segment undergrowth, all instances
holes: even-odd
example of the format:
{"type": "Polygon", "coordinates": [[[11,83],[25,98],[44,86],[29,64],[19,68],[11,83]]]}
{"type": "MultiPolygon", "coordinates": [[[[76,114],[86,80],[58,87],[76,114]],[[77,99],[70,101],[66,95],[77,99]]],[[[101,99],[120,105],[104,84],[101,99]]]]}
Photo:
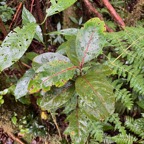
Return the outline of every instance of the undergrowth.
{"type": "MultiPolygon", "coordinates": [[[[30,97],[31,95],[35,97],[36,103],[41,112],[41,119],[48,120],[47,115],[50,114],[61,140],[65,136],[71,136],[69,142],[76,144],[96,144],[101,143],[110,144],[114,143],[123,144],[144,143],[144,120],[143,116],[144,102],[144,80],[143,82],[144,72],[143,68],[144,66],[144,28],[128,27],[118,32],[108,33],[106,31],[104,22],[95,17],[84,23],[80,29],[72,28],[60,30],[49,33],[50,36],[55,35],[62,35],[65,40],[59,47],[56,53],[48,52],[38,55],[33,55],[31,59],[31,65],[29,68],[17,82],[10,87],[0,92],[0,105],[4,103],[3,99],[4,95],[10,93],[14,95],[15,99],[24,103],[23,98],[30,103],[30,97]],[[66,116],[67,127],[62,134],[60,130],[57,121],[58,110],[66,116]]],[[[0,54],[0,71],[2,72],[7,68],[18,62],[23,56],[34,38],[44,44],[41,29],[32,14],[24,7],[22,12],[23,24],[22,28],[18,27],[11,31],[2,43],[0,54]]],[[[46,12],[47,14],[45,19],[50,16],[62,11],[74,3],[75,0],[66,2],[60,1],[59,2],[51,1],[52,5],[46,12]]]]}

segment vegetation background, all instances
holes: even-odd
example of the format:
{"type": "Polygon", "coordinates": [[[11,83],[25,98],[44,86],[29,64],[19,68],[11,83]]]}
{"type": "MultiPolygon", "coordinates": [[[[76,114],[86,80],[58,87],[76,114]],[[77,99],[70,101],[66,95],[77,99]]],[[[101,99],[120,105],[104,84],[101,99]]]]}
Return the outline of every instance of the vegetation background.
{"type": "Polygon", "coordinates": [[[144,0],[48,0],[0,0],[0,91],[0,143],[5,144],[11,144],[15,143],[26,144],[68,144],[72,143],[77,144],[135,144],[144,143],[144,47],[144,0]]]}

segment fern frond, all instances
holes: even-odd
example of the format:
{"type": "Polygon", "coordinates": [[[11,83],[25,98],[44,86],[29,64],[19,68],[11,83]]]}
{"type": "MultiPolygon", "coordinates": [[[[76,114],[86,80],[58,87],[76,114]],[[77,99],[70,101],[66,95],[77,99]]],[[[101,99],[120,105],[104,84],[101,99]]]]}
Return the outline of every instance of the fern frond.
{"type": "Polygon", "coordinates": [[[117,143],[115,144],[132,144],[137,141],[137,138],[129,134],[130,135],[125,134],[127,135],[118,134],[120,135],[117,135],[113,137],[109,138],[111,139],[115,142],[117,143]]]}
{"type": "Polygon", "coordinates": [[[131,117],[128,117],[127,115],[125,125],[128,129],[142,138],[144,138],[144,118],[140,118],[135,120],[131,117]]]}
{"type": "Polygon", "coordinates": [[[133,88],[134,91],[140,94],[144,94],[144,88],[143,73],[141,72],[142,70],[137,69],[137,67],[132,66],[134,65],[126,65],[120,61],[118,60],[114,61],[114,59],[113,58],[109,58],[108,62],[107,63],[113,70],[113,74],[117,74],[120,77],[122,77],[126,79],[128,83],[129,82],[130,83],[130,87],[133,88]]]}
{"type": "Polygon", "coordinates": [[[115,130],[117,130],[124,135],[126,135],[126,131],[124,125],[123,127],[119,117],[117,113],[115,113],[110,117],[109,122],[113,122],[115,125],[115,130]]]}
{"type": "Polygon", "coordinates": [[[142,60],[144,57],[144,44],[143,40],[144,36],[144,28],[138,28],[130,27],[132,28],[127,27],[124,31],[116,32],[111,34],[107,34],[107,39],[108,41],[107,46],[113,47],[115,51],[118,55],[119,56],[115,59],[118,60],[121,56],[122,58],[127,57],[127,60],[132,63],[134,61],[137,59],[138,61],[141,57],[142,60]]]}
{"type": "Polygon", "coordinates": [[[133,104],[133,99],[131,94],[126,88],[122,88],[122,83],[119,84],[118,80],[115,80],[112,84],[115,90],[115,92],[116,102],[120,102],[119,101],[123,104],[123,106],[129,109],[130,110],[132,108],[133,104]]]}
{"type": "Polygon", "coordinates": [[[97,121],[90,121],[89,125],[90,123],[90,128],[89,126],[90,130],[89,130],[91,134],[91,138],[92,136],[93,138],[94,139],[98,142],[102,142],[103,140],[104,133],[103,128],[103,124],[102,126],[101,122],[97,121]]]}
{"type": "Polygon", "coordinates": [[[128,72],[131,76],[132,75],[131,70],[133,67],[131,66],[126,65],[122,62],[119,60],[114,61],[116,60],[109,55],[108,59],[107,64],[108,65],[112,68],[110,69],[113,69],[113,74],[117,74],[120,78],[121,76],[125,78],[126,78],[128,72]]]}

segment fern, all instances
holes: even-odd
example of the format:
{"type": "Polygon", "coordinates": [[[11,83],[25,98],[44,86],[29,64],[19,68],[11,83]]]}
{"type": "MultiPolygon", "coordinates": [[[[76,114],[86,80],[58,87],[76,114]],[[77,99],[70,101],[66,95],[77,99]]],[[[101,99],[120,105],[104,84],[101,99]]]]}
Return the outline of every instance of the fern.
{"type": "Polygon", "coordinates": [[[111,139],[118,144],[134,144],[132,143],[137,141],[137,138],[133,136],[129,135],[131,134],[127,135],[128,134],[124,135],[120,134],[111,138],[109,139],[111,139]]]}
{"type": "Polygon", "coordinates": [[[144,83],[143,79],[144,73],[143,75],[144,57],[144,40],[143,42],[144,34],[144,28],[136,28],[132,27],[132,28],[127,27],[124,31],[117,32],[115,33],[111,33],[107,34],[106,39],[107,37],[107,42],[106,46],[113,50],[108,54],[106,63],[113,69],[113,75],[119,77],[115,79],[118,80],[122,79],[121,84],[114,82],[113,81],[115,92],[116,100],[121,102],[124,106],[130,110],[131,109],[134,102],[133,101],[133,97],[131,93],[137,93],[137,98],[139,94],[140,95],[144,95],[144,83]]]}
{"type": "Polygon", "coordinates": [[[102,142],[103,140],[104,135],[103,126],[101,122],[97,121],[90,121],[89,125],[90,123],[90,129],[91,137],[94,137],[92,138],[98,142],[102,142]]]}
{"type": "Polygon", "coordinates": [[[121,62],[122,61],[116,60],[116,61],[111,58],[113,60],[111,63],[111,61],[107,64],[111,65],[112,70],[113,68],[113,73],[119,75],[117,76],[122,77],[126,79],[128,84],[128,82],[130,83],[130,87],[134,89],[136,93],[137,91],[140,94],[144,94],[144,84],[142,70],[136,68],[132,65],[126,65],[121,62]]]}
{"type": "Polygon", "coordinates": [[[131,109],[133,105],[133,101],[132,94],[130,93],[131,92],[126,89],[127,88],[122,88],[122,83],[123,82],[119,83],[120,80],[116,80],[111,84],[113,85],[115,89],[115,93],[116,101],[119,102],[120,101],[122,105],[123,106],[129,109],[130,110],[131,109]]]}
{"type": "Polygon", "coordinates": [[[117,113],[113,114],[110,118],[109,121],[114,123],[115,125],[115,130],[117,130],[124,135],[126,135],[126,131],[124,125],[123,127],[119,117],[117,113]]]}
{"type": "Polygon", "coordinates": [[[128,117],[127,115],[126,119],[125,126],[131,131],[139,136],[139,137],[144,138],[144,118],[140,118],[135,120],[131,117],[128,117]]]}
{"type": "Polygon", "coordinates": [[[137,141],[137,138],[134,136],[130,134],[127,134],[127,132],[124,126],[122,126],[122,122],[121,122],[119,117],[118,114],[114,113],[116,114],[114,114],[110,117],[109,121],[114,123],[115,125],[115,130],[118,130],[119,132],[119,134],[115,136],[111,137],[108,136],[107,138],[117,143],[118,144],[134,144],[132,143],[137,141]]]}

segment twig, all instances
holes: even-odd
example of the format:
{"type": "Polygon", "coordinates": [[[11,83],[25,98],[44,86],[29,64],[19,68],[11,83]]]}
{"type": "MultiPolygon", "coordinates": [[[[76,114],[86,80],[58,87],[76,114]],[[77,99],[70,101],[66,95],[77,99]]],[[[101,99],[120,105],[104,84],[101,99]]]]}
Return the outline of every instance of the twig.
{"type": "Polygon", "coordinates": [[[22,65],[30,69],[32,67],[23,62],[21,62],[22,65]]]}
{"type": "Polygon", "coordinates": [[[30,12],[32,13],[34,2],[36,0],[32,0],[30,12]]]}
{"type": "Polygon", "coordinates": [[[52,113],[50,113],[52,117],[54,123],[57,129],[60,139],[62,140],[62,136],[61,135],[60,130],[57,123],[55,118],[52,113]]]}
{"type": "Polygon", "coordinates": [[[119,15],[115,10],[111,4],[110,4],[109,0],[102,0],[104,5],[105,5],[108,10],[116,22],[123,28],[125,27],[125,24],[122,19],[119,15]]]}
{"type": "Polygon", "coordinates": [[[15,141],[20,144],[26,144],[24,143],[17,137],[11,133],[9,132],[6,133],[15,141]]]}
{"type": "Polygon", "coordinates": [[[16,19],[20,10],[22,6],[22,1],[18,6],[17,10],[10,25],[9,29],[11,29],[12,25],[16,19]]]}
{"type": "Polygon", "coordinates": [[[38,19],[39,24],[40,23],[42,23],[44,19],[44,15],[43,12],[41,8],[41,2],[39,0],[35,0],[36,7],[38,19]]]}
{"type": "Polygon", "coordinates": [[[7,35],[7,31],[3,22],[1,18],[0,16],[0,28],[5,38],[7,35]]]}
{"type": "MultiPolygon", "coordinates": [[[[103,21],[103,17],[102,16],[92,5],[89,1],[90,0],[84,0],[84,2],[88,9],[93,13],[101,20],[103,21]]],[[[105,24],[106,29],[108,32],[112,32],[114,31],[105,24]]]]}

